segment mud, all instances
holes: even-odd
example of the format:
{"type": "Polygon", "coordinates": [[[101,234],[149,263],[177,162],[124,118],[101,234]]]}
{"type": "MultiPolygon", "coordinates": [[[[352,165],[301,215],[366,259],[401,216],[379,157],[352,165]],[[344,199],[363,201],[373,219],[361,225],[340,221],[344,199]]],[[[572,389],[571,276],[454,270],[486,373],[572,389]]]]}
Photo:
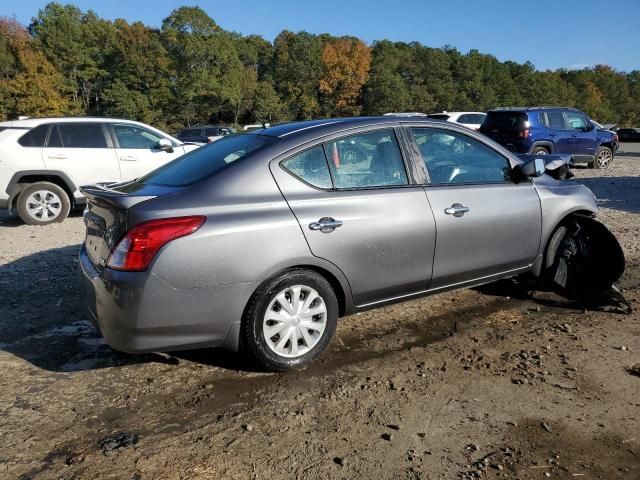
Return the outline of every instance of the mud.
{"type": "Polygon", "coordinates": [[[344,318],[329,352],[307,370],[288,375],[259,372],[240,355],[212,349],[167,354],[125,355],[106,347],[82,310],[75,288],[76,252],[84,231],[78,214],[62,224],[41,228],[25,226],[11,219],[0,220],[0,478],[66,479],[361,478],[435,479],[478,478],[565,478],[640,479],[640,378],[634,373],[640,360],[640,152],[640,148],[624,143],[625,153],[606,171],[575,169],[576,177],[595,191],[602,209],[599,217],[618,237],[627,257],[627,268],[618,285],[634,311],[628,315],[577,304],[550,293],[531,293],[507,283],[435,296],[344,318]]]}

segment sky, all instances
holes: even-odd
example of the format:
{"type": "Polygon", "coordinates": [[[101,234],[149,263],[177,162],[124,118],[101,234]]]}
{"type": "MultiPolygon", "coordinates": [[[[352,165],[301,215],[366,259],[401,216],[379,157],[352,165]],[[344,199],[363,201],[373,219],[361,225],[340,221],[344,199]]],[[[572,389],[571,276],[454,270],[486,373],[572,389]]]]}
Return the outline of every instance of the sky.
{"type": "MultiPolygon", "coordinates": [[[[394,0],[317,0],[304,2],[300,0],[214,0],[206,1],[184,0],[138,0],[125,2],[121,0],[76,0],[72,2],[84,11],[91,9],[106,19],[124,18],[130,22],[139,21],[158,28],[163,19],[174,9],[184,5],[199,5],[223,28],[245,34],[258,34],[271,41],[282,29],[356,36],[368,43],[382,39],[407,42],[414,41],[433,47],[450,45],[465,53],[473,49],[496,56],[499,60],[530,61],[539,69],[580,68],[605,63],[621,71],[640,70],[640,0],[540,0],[530,1],[508,0],[394,0]]],[[[15,16],[22,24],[29,24],[33,16],[49,2],[45,0],[0,0],[0,16],[15,16]]]]}

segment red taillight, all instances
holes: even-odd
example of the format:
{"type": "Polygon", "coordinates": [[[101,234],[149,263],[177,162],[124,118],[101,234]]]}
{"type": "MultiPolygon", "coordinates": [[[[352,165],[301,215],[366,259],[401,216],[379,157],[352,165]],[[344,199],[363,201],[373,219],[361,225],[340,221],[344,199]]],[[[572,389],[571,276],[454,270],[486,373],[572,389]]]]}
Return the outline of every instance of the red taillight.
{"type": "Polygon", "coordinates": [[[107,266],[112,269],[128,271],[142,271],[146,269],[160,248],[172,240],[192,234],[201,227],[207,217],[201,216],[184,217],[168,218],[148,221],[138,224],[128,231],[118,243],[108,259],[107,266]]]}
{"type": "Polygon", "coordinates": [[[518,136],[519,138],[523,138],[525,139],[529,137],[530,130],[528,129],[523,130],[519,131],[518,136]]]}

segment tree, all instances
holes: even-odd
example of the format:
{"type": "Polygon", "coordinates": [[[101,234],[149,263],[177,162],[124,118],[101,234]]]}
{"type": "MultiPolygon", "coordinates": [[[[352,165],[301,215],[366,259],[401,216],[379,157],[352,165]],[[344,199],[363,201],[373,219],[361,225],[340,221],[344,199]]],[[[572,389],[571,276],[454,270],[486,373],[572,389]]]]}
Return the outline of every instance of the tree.
{"type": "Polygon", "coordinates": [[[163,40],[172,60],[172,67],[176,74],[172,81],[172,89],[174,96],[174,108],[172,113],[177,123],[191,125],[217,116],[236,101],[240,83],[243,73],[243,66],[240,61],[231,35],[223,30],[199,7],[182,7],[172,12],[163,22],[162,27],[163,40]]]}
{"type": "Polygon", "coordinates": [[[323,98],[325,116],[351,116],[358,115],[361,110],[360,98],[362,93],[362,89],[367,79],[371,61],[371,52],[368,46],[360,40],[352,38],[341,38],[334,41],[326,42],[322,54],[323,75],[319,83],[319,91],[323,98]]]}
{"type": "Polygon", "coordinates": [[[32,116],[43,116],[60,115],[67,112],[69,107],[68,103],[61,93],[63,77],[34,44],[26,29],[15,20],[3,18],[0,21],[0,37],[2,41],[0,45],[0,71],[3,78],[2,87],[0,91],[0,113],[2,117],[23,115],[32,116]]]}
{"type": "Polygon", "coordinates": [[[274,85],[282,100],[287,118],[302,120],[319,116],[318,87],[323,71],[321,60],[322,50],[322,41],[320,37],[304,32],[293,33],[285,30],[278,35],[274,42],[273,75],[274,85]]]}

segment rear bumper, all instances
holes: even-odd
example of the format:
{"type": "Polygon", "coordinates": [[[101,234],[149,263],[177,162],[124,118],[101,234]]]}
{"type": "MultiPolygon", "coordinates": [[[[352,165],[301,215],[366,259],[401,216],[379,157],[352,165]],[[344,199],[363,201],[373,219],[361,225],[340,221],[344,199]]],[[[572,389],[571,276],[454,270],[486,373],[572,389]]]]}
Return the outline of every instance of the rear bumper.
{"type": "Polygon", "coordinates": [[[122,272],[106,268],[100,272],[94,267],[83,245],[79,255],[79,283],[81,296],[93,322],[97,325],[108,344],[114,349],[127,352],[171,351],[196,348],[222,346],[237,350],[239,325],[244,307],[244,298],[249,298],[253,289],[253,284],[224,285],[215,287],[192,288],[183,290],[172,287],[151,272],[122,272]]]}

